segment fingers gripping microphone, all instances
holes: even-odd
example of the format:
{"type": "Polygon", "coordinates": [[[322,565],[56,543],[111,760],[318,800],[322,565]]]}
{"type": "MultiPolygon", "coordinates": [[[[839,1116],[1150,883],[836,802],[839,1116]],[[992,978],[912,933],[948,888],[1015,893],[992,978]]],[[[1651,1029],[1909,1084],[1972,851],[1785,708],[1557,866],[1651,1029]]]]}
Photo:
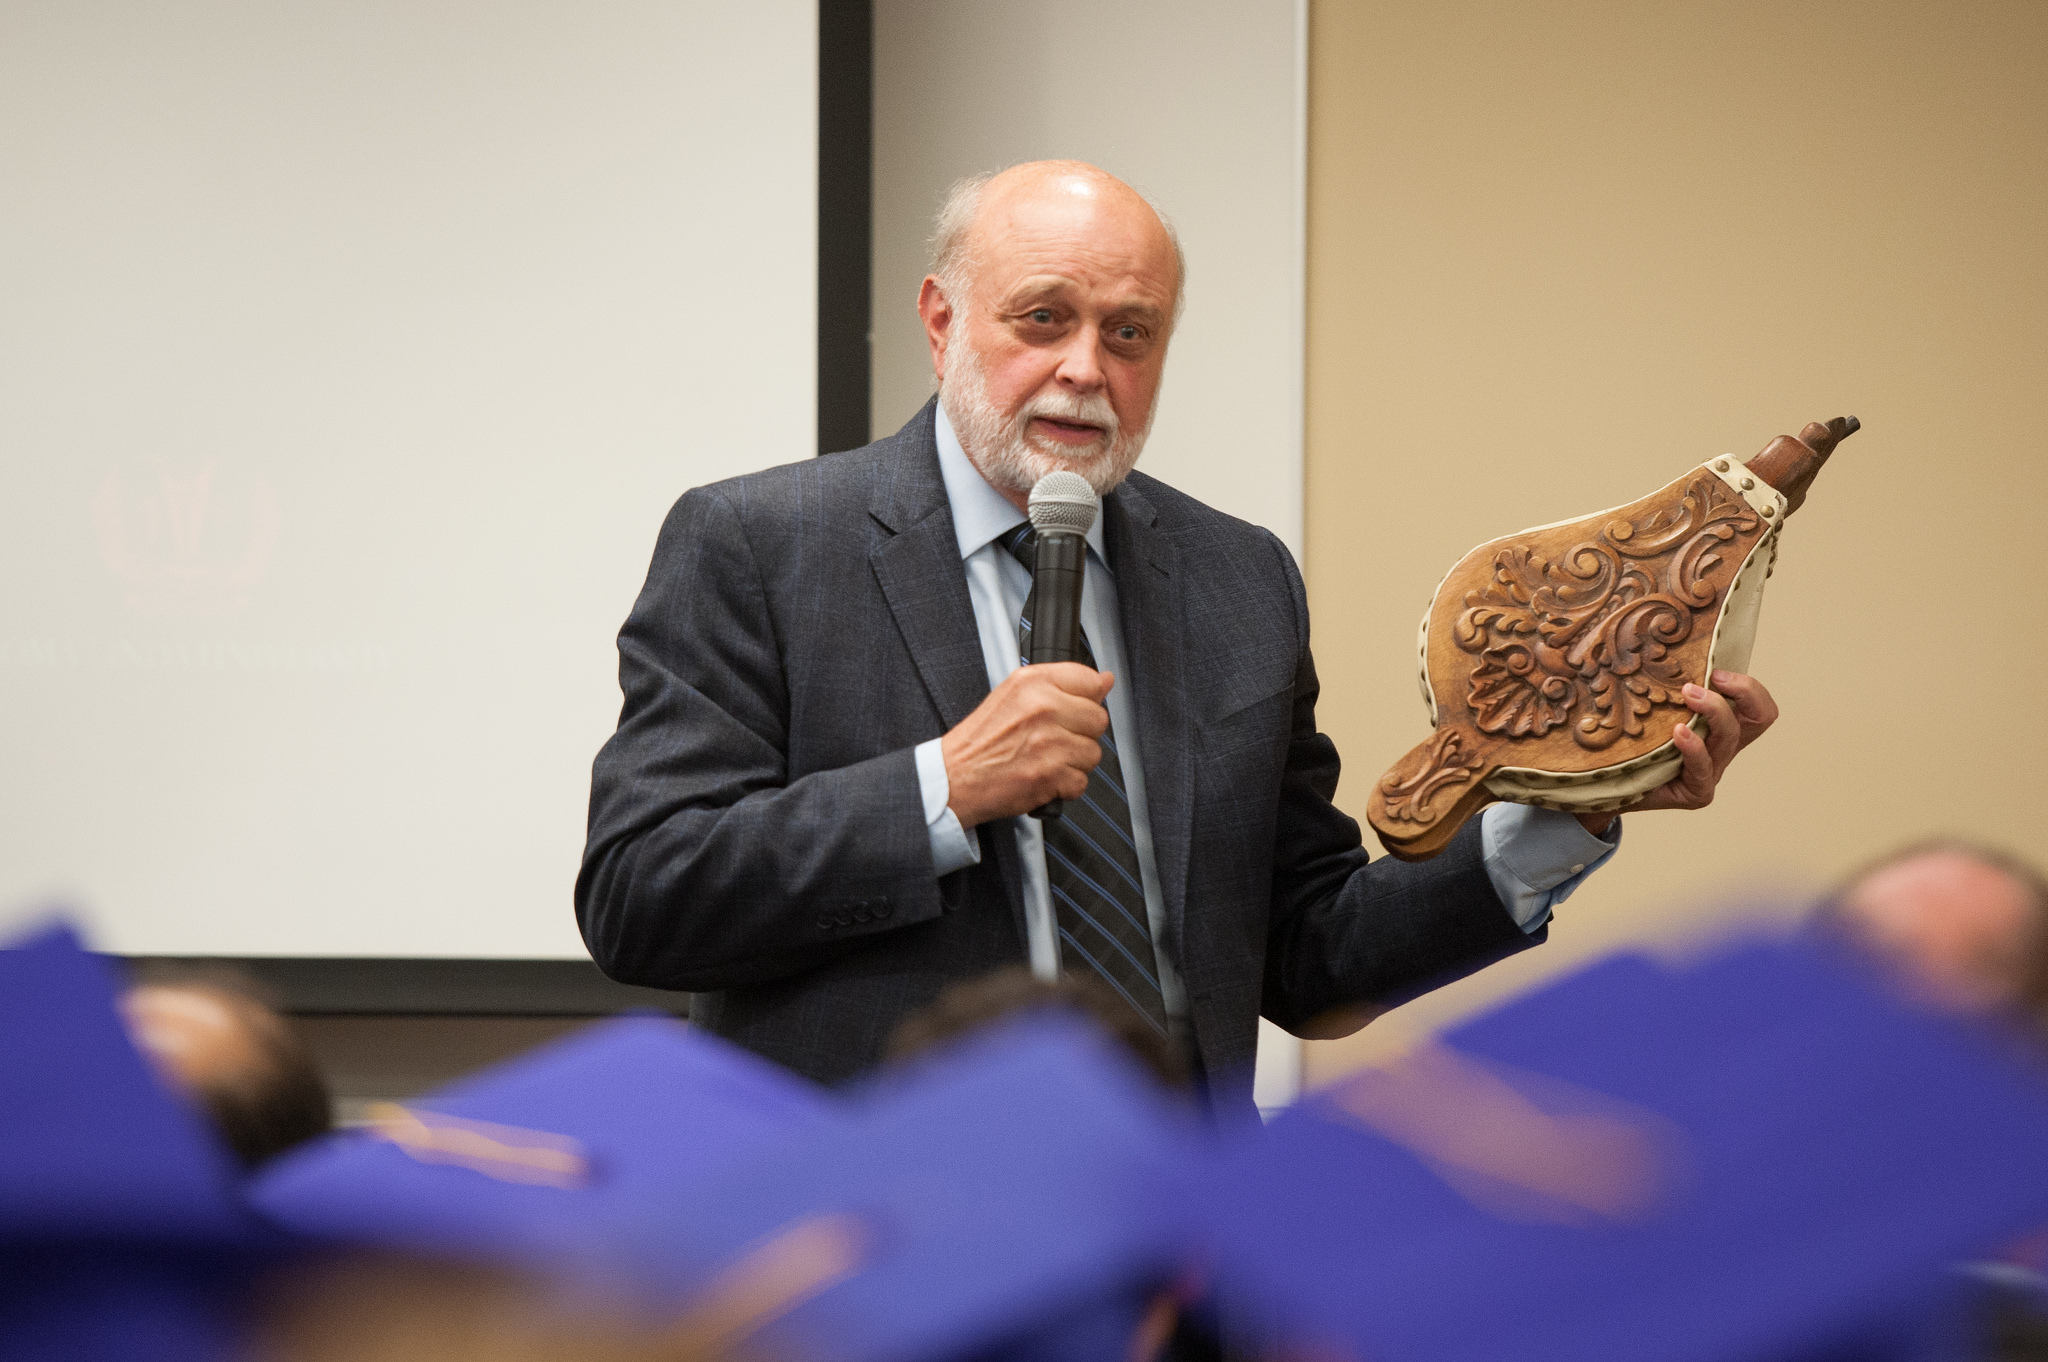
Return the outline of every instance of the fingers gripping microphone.
{"type": "MultiPolygon", "coordinates": [[[[1036,482],[1029,498],[1029,516],[1037,537],[1027,663],[1080,662],[1094,665],[1085,648],[1079,619],[1086,558],[1086,537],[1098,514],[1099,501],[1087,481],[1076,473],[1056,470],[1036,482]]],[[[1055,799],[1032,812],[1041,819],[1060,818],[1062,801],[1055,799]]]]}

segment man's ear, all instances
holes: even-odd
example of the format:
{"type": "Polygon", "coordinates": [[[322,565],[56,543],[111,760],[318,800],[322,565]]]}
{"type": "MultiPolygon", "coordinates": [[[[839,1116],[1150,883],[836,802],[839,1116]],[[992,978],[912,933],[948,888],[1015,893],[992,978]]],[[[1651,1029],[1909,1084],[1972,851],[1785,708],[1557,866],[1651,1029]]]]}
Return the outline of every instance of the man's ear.
{"type": "Polygon", "coordinates": [[[922,283],[918,300],[918,310],[926,331],[935,377],[943,381],[947,337],[955,318],[954,309],[935,276],[927,276],[922,283]]]}

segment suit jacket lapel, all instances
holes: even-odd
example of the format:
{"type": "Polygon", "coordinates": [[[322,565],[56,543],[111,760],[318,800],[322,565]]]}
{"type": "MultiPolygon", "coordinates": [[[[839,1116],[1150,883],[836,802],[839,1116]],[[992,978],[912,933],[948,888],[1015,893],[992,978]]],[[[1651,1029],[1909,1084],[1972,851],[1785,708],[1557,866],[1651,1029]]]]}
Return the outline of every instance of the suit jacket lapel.
{"type": "Polygon", "coordinates": [[[1117,595],[1140,733],[1140,748],[1154,854],[1170,928],[1169,950],[1177,956],[1185,936],[1186,882],[1193,802],[1193,732],[1185,675],[1185,631],[1174,541],[1157,529],[1157,511],[1129,480],[1105,501],[1105,537],[1117,584],[1117,595]]]}
{"type": "Polygon", "coordinates": [[[928,694],[946,729],[958,725],[989,692],[987,673],[938,461],[931,403],[898,435],[899,457],[886,462],[870,499],[870,515],[892,534],[870,553],[871,567],[928,694]]]}
{"type": "MultiPolygon", "coordinates": [[[[934,399],[895,437],[899,456],[887,462],[870,499],[870,515],[892,534],[870,553],[870,565],[927,693],[946,730],[958,725],[989,693],[988,675],[937,454],[934,399]]],[[[1009,903],[1020,944],[1027,940],[1022,892],[1022,865],[1008,822],[973,832],[994,855],[996,876],[1009,903]]]]}

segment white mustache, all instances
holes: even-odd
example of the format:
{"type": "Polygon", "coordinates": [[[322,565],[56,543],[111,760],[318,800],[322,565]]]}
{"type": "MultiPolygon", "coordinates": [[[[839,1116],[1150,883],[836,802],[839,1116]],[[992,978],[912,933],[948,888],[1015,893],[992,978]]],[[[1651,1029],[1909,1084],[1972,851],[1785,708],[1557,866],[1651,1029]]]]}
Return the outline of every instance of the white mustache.
{"type": "Polygon", "coordinates": [[[1119,420],[1106,395],[1099,393],[1084,396],[1070,393],[1047,393],[1036,396],[1027,402],[1019,414],[1017,428],[1021,432],[1027,429],[1031,420],[1042,417],[1074,423],[1093,425],[1102,429],[1104,442],[1114,442],[1119,433],[1119,420]]]}
{"type": "Polygon", "coordinates": [[[995,487],[1027,493],[1045,473],[1062,468],[1082,474],[1100,497],[1114,490],[1136,462],[1149,432],[1150,412],[1141,424],[1125,430],[1105,391],[1084,395],[1058,390],[1036,394],[1011,413],[1001,412],[989,398],[980,355],[965,345],[950,348],[940,391],[941,402],[968,458],[995,487]],[[1038,417],[1095,426],[1101,433],[1098,439],[1077,447],[1030,432],[1030,422],[1038,417]]]}

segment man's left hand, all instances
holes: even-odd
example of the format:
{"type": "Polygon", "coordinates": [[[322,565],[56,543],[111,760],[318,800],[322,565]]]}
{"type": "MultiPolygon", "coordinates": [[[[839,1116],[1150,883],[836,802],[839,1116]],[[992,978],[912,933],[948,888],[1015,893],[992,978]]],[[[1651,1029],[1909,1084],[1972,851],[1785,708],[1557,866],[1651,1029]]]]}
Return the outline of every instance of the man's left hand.
{"type": "MultiPolygon", "coordinates": [[[[1707,721],[1705,737],[1693,732],[1689,722],[1674,725],[1672,740],[1683,761],[1678,775],[1627,807],[1626,812],[1703,808],[1712,802],[1719,781],[1737,753],[1760,736],[1777,720],[1779,709],[1766,688],[1752,676],[1717,670],[1710,678],[1714,690],[1687,683],[1682,694],[1688,707],[1707,721]]],[[[1579,814],[1580,821],[1593,833],[1604,833],[1615,814],[1579,814]]]]}

